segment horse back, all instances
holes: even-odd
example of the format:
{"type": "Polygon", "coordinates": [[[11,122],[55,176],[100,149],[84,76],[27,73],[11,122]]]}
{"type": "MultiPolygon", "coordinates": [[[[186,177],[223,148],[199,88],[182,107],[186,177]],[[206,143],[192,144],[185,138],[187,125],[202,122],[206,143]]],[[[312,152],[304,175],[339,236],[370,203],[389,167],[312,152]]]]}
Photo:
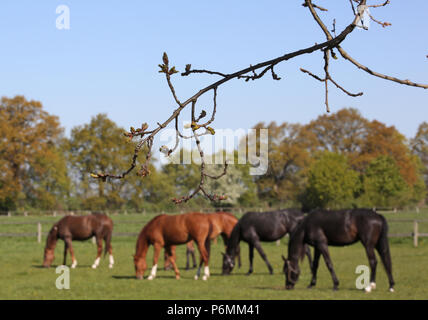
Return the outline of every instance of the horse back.
{"type": "Polygon", "coordinates": [[[256,238],[262,241],[275,241],[283,237],[288,231],[287,225],[287,221],[286,217],[283,212],[277,211],[273,211],[271,212],[248,212],[240,219],[238,223],[240,224],[241,236],[244,241],[247,241],[251,238],[256,238]]]}
{"type": "Polygon", "coordinates": [[[371,210],[365,209],[353,209],[351,210],[338,210],[332,211],[324,210],[320,210],[311,213],[304,219],[305,237],[310,243],[322,240],[323,241],[327,241],[328,245],[338,246],[349,245],[354,243],[360,240],[364,241],[367,234],[371,234],[374,232],[380,233],[382,226],[382,220],[380,216],[371,210]]]}

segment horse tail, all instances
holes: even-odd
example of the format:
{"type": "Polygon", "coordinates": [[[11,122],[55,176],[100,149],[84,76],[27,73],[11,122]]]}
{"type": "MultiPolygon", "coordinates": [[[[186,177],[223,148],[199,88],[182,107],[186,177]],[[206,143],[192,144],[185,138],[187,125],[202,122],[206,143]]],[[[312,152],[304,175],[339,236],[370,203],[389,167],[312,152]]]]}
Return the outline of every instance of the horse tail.
{"type": "Polygon", "coordinates": [[[382,221],[382,227],[381,231],[380,236],[376,245],[376,248],[379,253],[380,256],[383,264],[387,273],[390,283],[391,288],[393,287],[394,283],[392,276],[392,267],[390,251],[388,239],[388,225],[386,220],[384,216],[380,215],[379,215],[382,221]]]}

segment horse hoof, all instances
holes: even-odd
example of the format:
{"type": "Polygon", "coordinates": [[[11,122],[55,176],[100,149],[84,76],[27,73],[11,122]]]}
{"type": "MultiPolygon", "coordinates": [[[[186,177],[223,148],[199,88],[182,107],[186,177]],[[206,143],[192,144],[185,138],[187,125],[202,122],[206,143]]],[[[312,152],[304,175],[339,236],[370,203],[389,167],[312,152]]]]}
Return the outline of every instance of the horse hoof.
{"type": "Polygon", "coordinates": [[[204,275],[202,278],[203,281],[206,281],[208,278],[208,276],[204,275]]]}
{"type": "Polygon", "coordinates": [[[109,266],[109,269],[112,269],[113,267],[113,265],[111,263],[109,266]]]}
{"type": "Polygon", "coordinates": [[[180,275],[176,275],[176,280],[179,280],[180,279],[180,275]]]}
{"type": "Polygon", "coordinates": [[[92,269],[96,269],[97,267],[97,265],[92,265],[92,269]]]}
{"type": "Polygon", "coordinates": [[[395,292],[394,288],[391,288],[390,287],[389,292],[393,292],[391,293],[395,292]]]}
{"type": "Polygon", "coordinates": [[[151,274],[147,279],[149,280],[153,280],[154,278],[151,274]]]}
{"type": "Polygon", "coordinates": [[[198,280],[199,277],[196,275],[194,276],[194,280],[198,280]]]}

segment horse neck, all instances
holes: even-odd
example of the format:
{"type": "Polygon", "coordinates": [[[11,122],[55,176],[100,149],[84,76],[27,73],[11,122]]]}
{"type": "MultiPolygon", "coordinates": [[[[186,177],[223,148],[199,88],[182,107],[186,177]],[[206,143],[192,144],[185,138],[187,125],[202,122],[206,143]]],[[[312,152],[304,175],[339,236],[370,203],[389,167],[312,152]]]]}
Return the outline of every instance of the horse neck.
{"type": "MultiPolygon", "coordinates": [[[[58,238],[57,229],[52,228],[48,235],[46,242],[46,246],[45,249],[49,249],[51,250],[55,249],[57,242],[58,238]]],[[[56,225],[55,227],[57,228],[56,225]]]]}
{"type": "Polygon", "coordinates": [[[234,258],[236,254],[237,248],[239,244],[240,240],[240,226],[238,222],[233,229],[227,243],[226,253],[234,258]]]}
{"type": "Polygon", "coordinates": [[[301,258],[304,252],[304,228],[300,227],[298,227],[292,232],[294,233],[290,233],[290,238],[288,248],[288,256],[289,260],[294,262],[298,262],[299,258],[301,258]]]}
{"type": "Polygon", "coordinates": [[[145,235],[144,229],[143,231],[140,235],[137,242],[136,253],[136,257],[137,257],[145,259],[149,246],[146,234],[145,235]]]}

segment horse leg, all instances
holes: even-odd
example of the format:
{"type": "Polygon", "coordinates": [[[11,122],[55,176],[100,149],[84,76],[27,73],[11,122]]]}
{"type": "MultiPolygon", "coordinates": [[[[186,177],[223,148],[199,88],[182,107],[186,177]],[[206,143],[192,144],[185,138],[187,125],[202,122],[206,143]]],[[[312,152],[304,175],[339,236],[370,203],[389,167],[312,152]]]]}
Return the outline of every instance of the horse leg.
{"type": "Polygon", "coordinates": [[[376,277],[376,272],[377,260],[374,252],[374,248],[372,245],[364,244],[369,262],[371,271],[370,274],[370,282],[369,286],[365,288],[366,293],[367,292],[371,292],[373,288],[374,290],[376,287],[375,279],[376,277]]]}
{"type": "Polygon", "coordinates": [[[193,241],[192,243],[190,253],[192,257],[193,267],[194,268],[196,268],[197,264],[196,262],[195,249],[193,245],[193,241]]]}
{"type": "Polygon", "coordinates": [[[333,282],[334,286],[333,285],[333,290],[338,290],[339,281],[338,280],[336,275],[334,271],[333,265],[330,257],[328,249],[328,245],[323,243],[324,244],[319,245],[318,248],[320,251],[325,261],[327,267],[332,277],[333,282]]]}
{"type": "Polygon", "coordinates": [[[195,280],[199,279],[202,264],[204,263],[205,267],[204,270],[204,274],[202,278],[202,280],[207,280],[210,275],[209,270],[209,264],[208,266],[209,260],[210,240],[208,236],[205,241],[205,243],[202,243],[202,241],[197,241],[197,245],[200,253],[200,262],[199,267],[195,276],[195,280]]]}
{"type": "Polygon", "coordinates": [[[392,267],[390,253],[389,249],[388,240],[386,239],[380,239],[377,245],[376,244],[376,249],[378,252],[380,256],[389,280],[390,287],[389,290],[390,292],[394,292],[394,280],[392,274],[392,267]]]}
{"type": "Polygon", "coordinates": [[[66,241],[64,241],[64,255],[63,264],[65,267],[66,263],[66,260],[68,248],[68,245],[66,241]]]}
{"type": "Polygon", "coordinates": [[[310,249],[308,245],[306,243],[305,246],[305,251],[308,258],[309,265],[311,270],[312,270],[313,261],[312,260],[310,249]]]}
{"type": "Polygon", "coordinates": [[[242,265],[241,260],[241,256],[240,247],[238,244],[236,251],[237,250],[238,267],[239,268],[241,268],[242,265]]]}
{"type": "Polygon", "coordinates": [[[173,245],[171,249],[171,250],[168,252],[166,248],[165,247],[164,254],[164,269],[165,271],[170,270],[172,266],[170,262],[170,253],[168,253],[171,251],[175,251],[175,249],[173,245]]]}
{"type": "Polygon", "coordinates": [[[112,247],[111,242],[112,232],[110,232],[104,239],[106,248],[105,246],[106,254],[108,251],[109,255],[109,267],[110,269],[113,268],[114,263],[114,259],[112,251],[112,247]]]}
{"type": "Polygon", "coordinates": [[[153,265],[150,276],[146,279],[151,280],[152,280],[155,278],[157,270],[157,265],[160,252],[162,248],[162,245],[158,244],[160,243],[155,243],[154,246],[154,256],[153,265]]]}
{"type": "Polygon", "coordinates": [[[314,254],[314,259],[312,264],[311,265],[312,279],[308,287],[309,288],[311,288],[316,285],[317,270],[319,265],[319,261],[321,253],[319,249],[315,247],[314,254]]]}
{"type": "Polygon", "coordinates": [[[71,268],[75,268],[77,265],[77,260],[75,258],[74,251],[72,247],[72,242],[71,237],[67,237],[63,240],[66,242],[66,246],[67,246],[69,250],[71,255],[72,263],[71,268]]]}
{"type": "Polygon", "coordinates": [[[249,275],[253,273],[253,266],[254,250],[254,245],[251,243],[249,243],[249,259],[250,265],[249,270],[247,274],[248,275],[249,275]]]}
{"type": "Polygon", "coordinates": [[[192,256],[193,266],[194,269],[196,266],[195,250],[193,245],[193,241],[191,241],[187,243],[186,248],[186,270],[189,270],[190,266],[189,268],[190,261],[189,256],[192,256]]]}
{"type": "Polygon", "coordinates": [[[97,255],[95,260],[92,266],[93,269],[96,269],[98,266],[100,262],[100,258],[102,253],[102,241],[101,237],[97,236],[96,237],[97,251],[97,255]]]}
{"type": "Polygon", "coordinates": [[[180,273],[175,261],[176,260],[175,247],[176,246],[169,246],[165,248],[165,252],[168,257],[169,261],[169,262],[172,266],[175,272],[177,281],[179,278],[180,280],[180,273]]]}
{"type": "Polygon", "coordinates": [[[267,257],[263,250],[259,241],[260,240],[256,240],[253,245],[257,250],[262,258],[265,262],[269,270],[270,274],[273,274],[273,269],[267,258],[267,257]]]}

